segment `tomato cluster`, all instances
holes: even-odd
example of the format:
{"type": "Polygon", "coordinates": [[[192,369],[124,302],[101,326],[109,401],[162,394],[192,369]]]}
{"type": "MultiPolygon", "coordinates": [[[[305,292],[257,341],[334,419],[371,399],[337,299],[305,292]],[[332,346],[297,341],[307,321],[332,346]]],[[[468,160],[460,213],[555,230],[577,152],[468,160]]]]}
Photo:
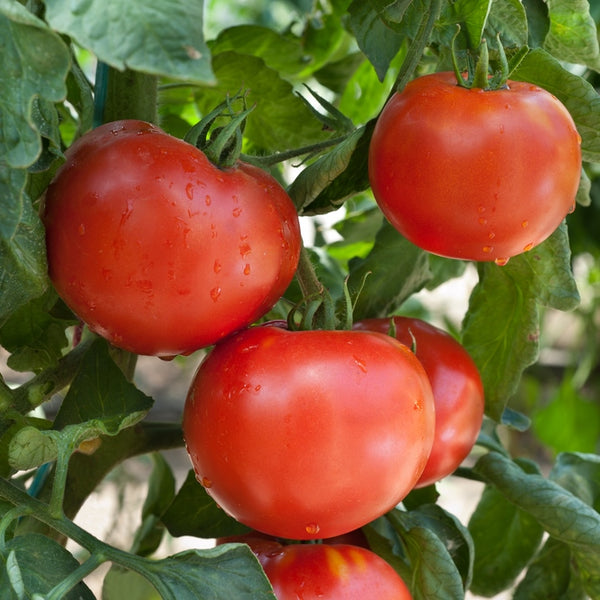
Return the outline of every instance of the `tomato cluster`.
{"type": "MultiPolygon", "coordinates": [[[[301,247],[298,215],[287,193],[268,173],[242,162],[222,169],[212,164],[200,150],[143,121],[120,121],[99,127],[76,142],[66,153],[66,161],[46,192],[43,217],[46,226],[49,273],[57,292],[87,325],[115,345],[139,354],[171,356],[214,345],[198,368],[188,392],[183,415],[183,438],[198,480],[227,513],[256,531],[246,541],[256,553],[279,598],[410,598],[410,592],[391,566],[370,551],[360,528],[401,503],[411,490],[435,483],[458,469],[475,444],[484,415],[484,391],[478,369],[463,347],[447,333],[419,319],[403,317],[365,319],[349,330],[289,330],[284,324],[255,324],[281,297],[295,274],[301,247]],[[280,544],[280,540],[330,540],[322,544],[280,544]]],[[[371,142],[369,168],[373,191],[382,211],[404,235],[427,250],[452,257],[501,262],[543,241],[570,209],[577,186],[581,158],[577,133],[563,106],[541,89],[511,82],[507,90],[488,92],[461,89],[446,73],[415,80],[390,100],[379,119],[371,142]],[[536,135],[537,153],[530,155],[526,142],[536,135]]]]}

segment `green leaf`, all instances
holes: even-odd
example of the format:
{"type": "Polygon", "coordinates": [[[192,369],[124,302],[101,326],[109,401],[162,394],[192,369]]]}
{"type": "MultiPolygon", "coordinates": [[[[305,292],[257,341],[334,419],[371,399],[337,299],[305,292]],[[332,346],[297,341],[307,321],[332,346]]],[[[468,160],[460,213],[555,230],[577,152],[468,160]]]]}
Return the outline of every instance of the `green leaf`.
{"type": "Polygon", "coordinates": [[[202,551],[196,550],[183,552],[161,560],[148,560],[132,557],[127,560],[128,567],[142,575],[154,586],[163,600],[245,600],[276,600],[271,587],[256,558],[247,545],[243,544],[225,545],[202,551]]]}
{"type": "Polygon", "coordinates": [[[572,452],[560,453],[548,477],[579,498],[600,513],[600,456],[596,454],[587,454],[572,452]]]}
{"type": "Polygon", "coordinates": [[[288,193],[299,210],[306,215],[313,215],[332,211],[341,206],[346,199],[368,188],[367,159],[368,147],[373,125],[354,130],[345,140],[305,168],[288,188],[288,193]]]}
{"type": "Polygon", "coordinates": [[[54,422],[54,429],[62,429],[67,425],[82,424],[86,425],[81,431],[87,430],[88,435],[99,434],[115,435],[123,429],[132,425],[141,419],[152,406],[153,400],[139,390],[127,380],[110,356],[107,343],[97,338],[83,357],[80,368],[65,397],[54,422]]]}
{"type": "Polygon", "coordinates": [[[527,473],[513,461],[495,452],[491,452],[479,459],[474,468],[475,472],[494,485],[507,500],[536,519],[539,523],[551,536],[568,545],[584,588],[591,597],[598,597],[600,593],[600,514],[580,499],[553,481],[544,478],[540,475],[527,473]]]}
{"type": "Polygon", "coordinates": [[[529,566],[525,576],[518,585],[513,596],[514,600],[585,600],[587,597],[580,582],[577,578],[571,563],[571,552],[567,545],[553,538],[549,538],[541,550],[529,566]]]}
{"type": "Polygon", "coordinates": [[[223,537],[247,533],[249,528],[239,523],[224,512],[206,492],[203,486],[196,480],[194,471],[190,470],[184,483],[166,512],[161,517],[170,534],[177,537],[187,535],[204,538],[210,538],[223,537]]]}
{"type": "Polygon", "coordinates": [[[359,290],[364,279],[365,283],[362,292],[357,299],[354,312],[354,320],[391,314],[397,308],[411,295],[424,287],[431,277],[428,265],[428,254],[401,236],[388,222],[384,221],[383,225],[378,233],[372,251],[363,259],[354,259],[349,262],[350,271],[348,285],[350,290],[359,290]]]}
{"type": "MultiPolygon", "coordinates": [[[[437,600],[463,600],[465,593],[462,578],[447,547],[447,523],[443,523],[444,535],[441,539],[437,531],[431,528],[431,516],[418,515],[416,511],[406,512],[395,510],[386,515],[402,542],[405,554],[411,566],[411,592],[414,600],[427,600],[433,598],[437,600]]],[[[439,529],[439,523],[435,529],[439,529]]]]}
{"type": "Polygon", "coordinates": [[[262,151],[273,152],[300,147],[328,137],[322,130],[321,125],[301,100],[296,96],[292,85],[283,79],[260,58],[231,51],[225,51],[213,56],[212,66],[218,82],[214,85],[199,88],[195,96],[198,107],[202,114],[207,114],[228,95],[233,96],[241,90],[247,91],[246,104],[255,107],[247,119],[244,135],[249,143],[262,151]]]}
{"type": "Polygon", "coordinates": [[[32,426],[25,426],[18,431],[10,440],[8,452],[8,462],[11,467],[17,470],[27,470],[40,466],[45,463],[55,460],[58,454],[58,447],[56,437],[56,432],[43,432],[32,426]]]}
{"type": "Polygon", "coordinates": [[[533,426],[536,436],[546,445],[557,453],[564,451],[587,452],[593,452],[600,451],[600,408],[597,403],[584,397],[575,387],[572,374],[566,374],[553,396],[548,404],[533,414],[533,426]]]}
{"type": "Polygon", "coordinates": [[[104,578],[102,592],[102,600],[161,600],[160,596],[153,586],[141,575],[133,571],[126,570],[117,566],[113,566],[104,578]]]}
{"type": "Polygon", "coordinates": [[[550,23],[550,27],[545,39],[544,48],[556,58],[567,62],[585,65],[597,71],[600,69],[600,51],[595,23],[590,14],[590,5],[588,0],[547,0],[550,23]]]}
{"type": "MultiPolygon", "coordinates": [[[[481,42],[485,26],[492,7],[492,0],[457,0],[456,2],[444,4],[441,20],[444,28],[448,28],[449,24],[460,24],[466,31],[470,48],[477,49],[481,42]]],[[[456,32],[456,28],[452,28],[452,35],[456,32]]]]}
{"type": "Polygon", "coordinates": [[[485,32],[486,39],[495,38],[498,33],[500,34],[500,41],[503,46],[526,46],[528,41],[528,28],[526,12],[521,0],[493,0],[485,32]]]}
{"type": "MultiPolygon", "coordinates": [[[[79,565],[78,561],[68,551],[55,541],[38,534],[30,534],[16,537],[9,541],[3,549],[0,555],[0,600],[19,600],[23,598],[31,598],[34,593],[43,594],[50,592],[52,588],[73,572],[79,565]],[[22,586],[21,590],[23,595],[14,594],[14,586],[15,579],[21,581],[22,586]],[[9,568],[13,574],[9,576],[9,568]]],[[[94,600],[94,595],[82,581],[63,596],[64,600],[94,600]]]]}
{"type": "Polygon", "coordinates": [[[203,2],[199,0],[191,3],[185,0],[165,0],[159,3],[149,3],[144,0],[130,0],[124,3],[119,0],[46,0],[46,19],[52,28],[73,38],[81,46],[92,51],[100,60],[120,70],[129,69],[157,75],[162,75],[185,81],[205,83],[214,82],[210,61],[210,53],[203,39],[203,2]]]}
{"type": "MultiPolygon", "coordinates": [[[[14,168],[28,167],[36,161],[42,150],[41,134],[34,112],[34,101],[39,98],[49,102],[59,102],[67,96],[65,82],[70,66],[70,55],[67,47],[61,38],[15,0],[0,0],[0,87],[3,91],[0,98],[0,168],[4,165],[14,168]]],[[[1,193],[0,198],[7,198],[6,194],[1,193]]]]}
{"type": "Polygon", "coordinates": [[[16,309],[42,294],[48,285],[44,230],[40,220],[24,190],[27,182],[27,176],[25,171],[9,169],[0,165],[0,238],[0,325],[16,309]]]}
{"type": "Polygon", "coordinates": [[[67,344],[67,338],[65,334],[65,328],[76,323],[75,319],[65,319],[60,316],[54,316],[51,311],[57,300],[56,294],[52,289],[42,297],[33,300],[16,310],[12,314],[0,328],[0,344],[12,354],[7,361],[8,366],[17,371],[36,371],[55,366],[62,355],[62,350],[67,344]]]}
{"type": "Polygon", "coordinates": [[[284,77],[290,77],[298,74],[305,69],[310,58],[306,53],[301,44],[301,40],[289,34],[284,35],[266,27],[257,25],[242,25],[222,30],[214,41],[209,42],[209,48],[214,56],[226,51],[233,51],[239,54],[254,56],[262,59],[268,67],[278,72],[284,77]]]}
{"type": "Polygon", "coordinates": [[[495,420],[500,421],[506,404],[515,392],[524,369],[536,361],[539,350],[539,304],[562,310],[569,310],[577,305],[579,298],[570,265],[570,253],[566,228],[563,224],[551,237],[539,246],[510,260],[507,265],[500,267],[492,263],[480,263],[480,278],[470,297],[469,306],[463,325],[463,344],[476,363],[482,376],[486,397],[486,413],[495,420]]]}
{"type": "Polygon", "coordinates": [[[410,5],[412,0],[400,0],[392,3],[375,0],[354,0],[348,9],[350,16],[350,24],[359,47],[374,67],[380,82],[383,80],[392,61],[400,49],[405,39],[404,35],[397,30],[396,24],[400,23],[405,12],[410,5]],[[387,12],[393,9],[393,13],[387,12]]]}
{"type": "Polygon", "coordinates": [[[160,519],[175,497],[175,478],[168,463],[161,454],[155,452],[152,456],[154,467],[149,482],[147,495],[142,510],[142,522],[136,534],[131,551],[142,556],[149,556],[157,550],[163,538],[164,526],[160,519]]]}
{"type": "Polygon", "coordinates": [[[568,71],[553,57],[547,52],[541,49],[535,49],[528,53],[511,76],[515,80],[526,81],[540,86],[552,93],[566,106],[574,120],[582,140],[582,156],[585,161],[594,162],[600,162],[600,97],[592,85],[580,77],[568,71]]]}
{"type": "Polygon", "coordinates": [[[509,587],[534,555],[542,539],[543,529],[534,518],[511,503],[494,487],[486,486],[468,525],[475,547],[474,577],[471,588],[474,593],[490,597],[509,587]]]}

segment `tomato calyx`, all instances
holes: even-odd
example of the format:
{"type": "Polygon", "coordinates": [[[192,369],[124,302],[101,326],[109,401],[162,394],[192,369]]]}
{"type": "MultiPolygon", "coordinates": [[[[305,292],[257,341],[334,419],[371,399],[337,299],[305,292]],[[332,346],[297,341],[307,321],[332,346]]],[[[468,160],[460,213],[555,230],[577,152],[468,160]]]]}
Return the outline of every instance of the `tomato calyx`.
{"type": "Polygon", "coordinates": [[[243,132],[248,115],[253,111],[254,106],[247,108],[245,93],[239,92],[232,97],[228,97],[204,117],[188,131],[184,140],[200,149],[214,165],[222,169],[230,168],[236,164],[240,158],[241,153],[243,132]],[[242,110],[237,112],[234,108],[233,103],[242,100],[242,110]],[[214,124],[219,119],[229,120],[224,125],[213,128],[214,124]]]}
{"type": "Polygon", "coordinates": [[[484,37],[480,43],[475,61],[471,52],[467,52],[466,69],[460,68],[455,47],[455,41],[460,31],[460,25],[457,25],[457,30],[452,42],[451,51],[453,67],[458,86],[467,89],[480,89],[486,91],[496,91],[508,88],[507,82],[511,74],[528,52],[528,47],[521,48],[508,60],[505,50],[500,40],[499,33],[496,37],[496,47],[497,65],[494,69],[490,70],[490,53],[487,41],[484,37]]]}

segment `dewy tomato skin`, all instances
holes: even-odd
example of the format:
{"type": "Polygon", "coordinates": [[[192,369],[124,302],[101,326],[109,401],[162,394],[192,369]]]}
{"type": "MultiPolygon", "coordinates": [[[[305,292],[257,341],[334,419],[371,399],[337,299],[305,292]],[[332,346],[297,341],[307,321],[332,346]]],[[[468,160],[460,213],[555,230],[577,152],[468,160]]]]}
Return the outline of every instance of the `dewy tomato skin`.
{"type": "Polygon", "coordinates": [[[392,97],[380,115],[371,140],[369,156],[369,175],[374,196],[383,213],[395,228],[416,245],[430,252],[453,258],[504,263],[507,259],[531,249],[551,235],[574,205],[581,172],[581,139],[566,108],[550,93],[529,83],[507,81],[508,89],[488,91],[458,87],[454,73],[443,72],[417,78],[392,97]]]}
{"type": "MultiPolygon", "coordinates": [[[[483,420],[485,400],[483,386],[477,366],[462,345],[446,332],[417,318],[394,316],[395,338],[407,346],[415,346],[415,354],[423,366],[431,382],[435,405],[436,415],[435,436],[431,452],[424,470],[415,487],[422,487],[435,483],[455,471],[471,451],[477,439],[483,420]]],[[[391,318],[373,318],[356,322],[354,328],[358,330],[390,332],[391,318]]]]}
{"type": "Polygon", "coordinates": [[[301,244],[298,216],[288,195],[271,176],[257,168],[240,162],[231,169],[218,170],[198,149],[148,123],[130,120],[105,124],[79,139],[66,153],[67,160],[46,191],[44,212],[50,277],[62,298],[89,327],[117,346],[141,354],[165,356],[187,353],[216,342],[220,338],[257,320],[276,303],[294,276],[301,244]]]}
{"type": "Polygon", "coordinates": [[[367,549],[348,545],[306,544],[292,544],[268,551],[258,557],[273,587],[277,600],[368,600],[413,600],[406,585],[393,568],[379,556],[367,549]]]}
{"type": "Polygon", "coordinates": [[[353,331],[289,331],[275,327],[256,326],[221,341],[200,366],[190,387],[183,415],[184,440],[198,479],[224,511],[253,529],[282,538],[299,539],[327,538],[355,530],[394,507],[413,487],[425,466],[433,440],[435,415],[431,388],[423,367],[408,348],[388,336],[378,333],[353,331]]]}

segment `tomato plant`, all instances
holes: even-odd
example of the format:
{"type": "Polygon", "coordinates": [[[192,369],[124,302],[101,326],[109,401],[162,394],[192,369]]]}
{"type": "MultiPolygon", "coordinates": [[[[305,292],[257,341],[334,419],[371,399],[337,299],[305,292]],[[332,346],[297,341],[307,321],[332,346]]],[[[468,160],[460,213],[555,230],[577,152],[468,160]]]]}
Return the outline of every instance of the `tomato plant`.
{"type": "MultiPolygon", "coordinates": [[[[600,598],[600,377],[599,372],[600,220],[600,5],[595,2],[517,0],[268,1],[0,0],[0,597],[17,598],[129,600],[135,598],[246,600],[274,598],[273,589],[254,552],[297,541],[254,531],[234,516],[270,532],[366,547],[395,568],[415,598],[600,598]],[[446,324],[476,365],[485,395],[485,415],[474,450],[443,484],[436,484],[471,446],[480,417],[480,388],[453,340],[412,321],[417,356],[387,334],[387,318],[400,313],[446,324]],[[431,378],[428,406],[439,404],[442,371],[463,364],[453,383],[473,381],[473,414],[466,418],[466,392],[453,410],[439,408],[435,426],[406,399],[431,378]],[[460,430],[439,454],[434,431],[456,420],[460,430]],[[371,319],[385,319],[385,332],[350,331],[371,319]],[[197,476],[185,448],[185,436],[200,465],[197,476]],[[217,543],[250,535],[250,544],[217,543]],[[429,456],[419,432],[431,433],[429,456]],[[399,234],[393,218],[407,214],[399,234]],[[284,321],[289,330],[264,325],[284,321]],[[428,362],[429,347],[441,350],[428,362]],[[426,470],[445,467],[429,479],[426,470]]],[[[283,554],[319,552],[348,567],[350,586],[367,575],[339,552],[283,549],[283,554]]]]}
{"type": "Polygon", "coordinates": [[[242,162],[223,170],[212,164],[200,150],[146,122],[128,120],[103,124],[78,140],[67,152],[66,161],[46,191],[44,214],[50,277],[56,289],[72,310],[93,330],[120,347],[141,354],[165,356],[188,353],[217,341],[222,337],[257,320],[273,306],[288,286],[296,269],[301,244],[297,213],[283,188],[264,171],[242,162]]]}
{"type": "Polygon", "coordinates": [[[481,428],[484,411],[484,395],[482,382],[476,365],[462,345],[446,332],[420,319],[400,316],[390,318],[368,319],[355,323],[355,329],[385,332],[392,332],[398,340],[409,347],[413,347],[430,380],[434,398],[436,419],[434,440],[432,450],[424,470],[415,487],[422,487],[434,483],[450,474],[462,463],[473,447],[481,428]]]}
{"type": "Polygon", "coordinates": [[[334,545],[316,544],[293,544],[258,551],[258,557],[272,585],[278,600],[294,600],[298,598],[309,600],[320,598],[342,600],[411,600],[412,596],[402,579],[391,566],[376,554],[364,548],[343,544],[334,545]]]}
{"type": "Polygon", "coordinates": [[[191,386],[183,416],[185,442],[199,481],[226,512],[252,528],[280,537],[296,539],[324,538],[346,533],[371,521],[399,503],[420,477],[432,445],[434,426],[434,411],[430,384],[421,364],[405,346],[380,333],[332,331],[289,331],[276,327],[255,327],[220,342],[198,369],[191,386]]]}
{"type": "Polygon", "coordinates": [[[551,235],[574,206],[581,170],[580,136],[569,113],[556,97],[540,87],[524,82],[508,81],[505,88],[496,90],[468,89],[458,85],[453,72],[441,72],[417,78],[392,97],[379,117],[371,142],[369,157],[369,177],[377,203],[394,227],[419,247],[442,256],[479,261],[495,260],[501,263],[536,246],[551,235]]]}

